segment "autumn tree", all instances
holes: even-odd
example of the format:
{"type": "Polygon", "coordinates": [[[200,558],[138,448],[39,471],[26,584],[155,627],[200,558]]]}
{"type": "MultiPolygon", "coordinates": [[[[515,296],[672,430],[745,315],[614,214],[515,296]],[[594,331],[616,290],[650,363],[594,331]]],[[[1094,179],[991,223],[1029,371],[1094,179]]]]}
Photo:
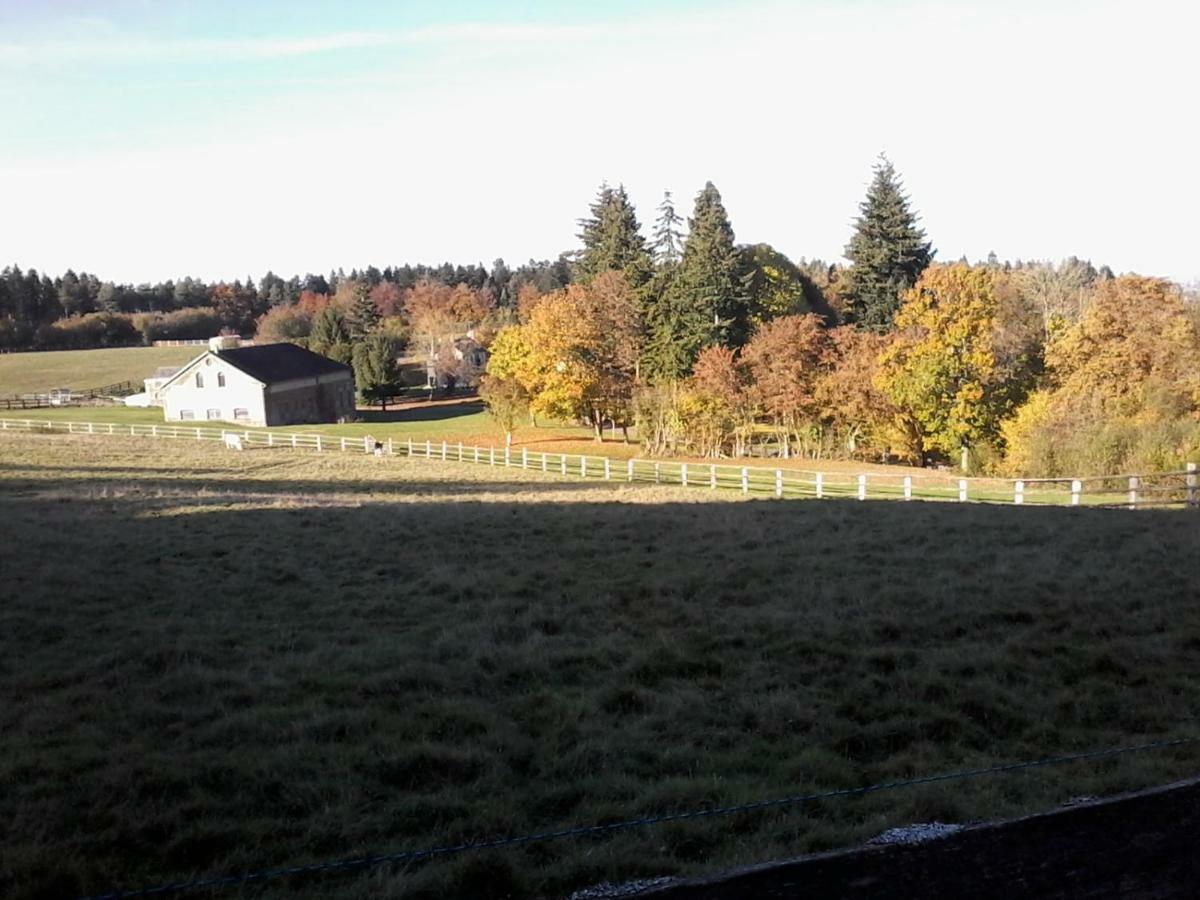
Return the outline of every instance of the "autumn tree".
{"type": "Polygon", "coordinates": [[[532,307],[523,323],[502,328],[492,345],[487,373],[495,378],[512,378],[529,394],[531,413],[553,419],[587,421],[593,426],[597,440],[602,440],[604,422],[611,421],[625,429],[630,422],[632,394],[640,348],[636,295],[621,272],[611,271],[600,274],[591,284],[571,284],[564,290],[545,295],[532,307]]]}
{"type": "Polygon", "coordinates": [[[275,305],[257,319],[255,337],[259,342],[300,342],[308,338],[312,329],[313,321],[311,314],[297,306],[275,305]]]}
{"type": "Polygon", "coordinates": [[[897,409],[878,383],[879,360],[892,340],[891,336],[856,329],[849,325],[828,330],[829,350],[827,365],[816,383],[815,398],[821,420],[828,427],[841,450],[852,458],[871,451],[883,457],[898,446],[901,454],[918,460],[922,449],[919,440],[913,448],[910,434],[905,432],[897,409]]]}
{"type": "Polygon", "coordinates": [[[845,256],[852,264],[843,288],[847,298],[849,315],[860,327],[876,330],[889,330],[900,306],[902,295],[915,284],[932,260],[934,252],[909,205],[909,200],[891,162],[882,154],[874,168],[874,177],[855,224],[855,231],[845,250],[845,256]]]}
{"type": "Polygon", "coordinates": [[[762,411],[771,418],[781,444],[782,455],[786,458],[793,455],[793,446],[803,427],[813,425],[817,420],[816,386],[828,353],[826,334],[819,317],[810,314],[779,317],[763,326],[744,349],[742,356],[751,378],[753,395],[762,411]]]}
{"type": "Polygon", "coordinates": [[[425,353],[427,361],[439,375],[447,371],[448,362],[454,359],[453,341],[480,324],[494,310],[494,301],[490,292],[481,289],[477,290],[462,284],[452,287],[427,277],[417,282],[408,292],[404,302],[404,309],[409,321],[413,338],[425,353]]]}
{"type": "Polygon", "coordinates": [[[702,350],[698,356],[685,392],[679,405],[681,423],[695,451],[702,456],[720,456],[728,443],[734,456],[744,455],[754,425],[755,411],[749,371],[737,351],[717,345],[702,350]]]}
{"type": "Polygon", "coordinates": [[[489,413],[504,433],[506,446],[511,445],[514,432],[517,425],[529,412],[530,400],[528,392],[516,378],[486,374],[480,379],[479,394],[487,406],[489,413]]]}
{"type": "Polygon", "coordinates": [[[1187,314],[1179,288],[1165,281],[1137,275],[1098,281],[1080,321],[1053,339],[1046,350],[1048,373],[1046,388],[1034,394],[1004,430],[1009,452],[1004,464],[1011,473],[1024,475],[1105,474],[1126,470],[1147,471],[1175,468],[1200,454],[1200,333],[1187,314]]]}
{"type": "Polygon", "coordinates": [[[1020,324],[1023,313],[1009,277],[1000,269],[959,264],[932,266],[906,295],[896,319],[898,337],[883,353],[879,377],[882,388],[920,434],[922,449],[952,457],[974,447],[985,447],[997,441],[1001,421],[1013,412],[1031,388],[1037,367],[1036,325],[1020,324]]]}

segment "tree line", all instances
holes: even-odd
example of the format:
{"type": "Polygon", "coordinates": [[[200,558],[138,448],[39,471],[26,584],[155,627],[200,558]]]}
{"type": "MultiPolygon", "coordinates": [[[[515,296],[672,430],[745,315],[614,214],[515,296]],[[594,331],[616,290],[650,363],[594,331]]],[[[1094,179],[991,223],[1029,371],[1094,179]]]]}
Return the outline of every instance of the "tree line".
{"type": "Polygon", "coordinates": [[[636,431],[646,453],[733,457],[758,451],[805,458],[835,457],[961,464],[968,470],[1034,475],[1161,469],[1200,455],[1200,309],[1195,296],[1164,280],[1124,274],[1073,257],[1060,263],[982,261],[939,264],[891,162],[880,157],[845,253],[848,265],[789,260],[768,245],[739,246],[717,188],[709,182],[699,191],[686,224],[665,195],[647,241],[625,189],[604,185],[582,221],[571,284],[516,307],[516,321],[498,331],[482,392],[507,432],[527,415],[587,421],[601,440],[606,428],[636,431]]]}

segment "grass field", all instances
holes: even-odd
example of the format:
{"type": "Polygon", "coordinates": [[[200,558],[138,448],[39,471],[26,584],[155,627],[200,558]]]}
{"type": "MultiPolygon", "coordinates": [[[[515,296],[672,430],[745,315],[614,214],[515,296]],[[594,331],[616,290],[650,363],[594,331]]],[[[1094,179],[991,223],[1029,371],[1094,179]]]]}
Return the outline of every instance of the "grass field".
{"type": "Polygon", "coordinates": [[[202,347],[135,347],[128,348],[0,354],[0,397],[30,393],[43,393],[55,388],[66,387],[78,390],[100,387],[124,381],[140,382],[152,375],[156,367],[181,365],[198,355],[202,347]]]}
{"type": "MultiPolygon", "coordinates": [[[[0,614],[0,896],[55,897],[633,817],[1193,733],[1200,700],[1200,520],[1194,512],[979,507],[959,504],[741,501],[740,495],[579,481],[415,460],[257,450],[240,454],[188,442],[0,434],[0,563],[6,595],[0,614]]],[[[1196,773],[1195,750],[1182,749],[657,828],[604,839],[572,840],[415,866],[283,881],[218,896],[553,897],[595,882],[694,871],[845,845],[899,823],[1001,816],[1196,773]]]]}

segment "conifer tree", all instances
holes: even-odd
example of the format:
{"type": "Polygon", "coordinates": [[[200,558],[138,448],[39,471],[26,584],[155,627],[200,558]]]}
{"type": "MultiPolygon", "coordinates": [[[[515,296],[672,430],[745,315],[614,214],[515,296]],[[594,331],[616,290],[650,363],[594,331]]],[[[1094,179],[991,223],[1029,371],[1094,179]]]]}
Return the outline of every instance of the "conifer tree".
{"type": "Polygon", "coordinates": [[[630,285],[636,288],[648,281],[652,273],[651,262],[634,208],[623,186],[613,189],[604,183],[590,208],[591,216],[578,221],[583,231],[578,235],[585,245],[576,263],[580,282],[588,282],[606,270],[623,271],[630,285]]]}
{"type": "Polygon", "coordinates": [[[377,330],[381,316],[372,296],[370,286],[364,279],[354,283],[354,293],[351,307],[348,311],[346,323],[351,337],[357,340],[361,340],[377,330]]]}
{"type": "Polygon", "coordinates": [[[851,263],[845,291],[850,319],[863,328],[879,331],[889,330],[901,303],[901,294],[915,284],[934,256],[924,231],[917,226],[918,217],[910,210],[908,198],[891,162],[882,153],[874,168],[874,178],[860,209],[854,233],[844,253],[851,263]]]}
{"type": "Polygon", "coordinates": [[[683,226],[685,221],[675,210],[670,191],[664,191],[664,197],[658,208],[659,214],[654,227],[654,239],[651,247],[655,262],[662,266],[678,263],[681,259],[684,242],[683,226]]]}
{"type": "Polygon", "coordinates": [[[750,323],[741,255],[734,243],[734,234],[718,190],[709,181],[697,196],[693,216],[689,221],[689,233],[679,264],[669,285],[657,299],[650,314],[651,326],[648,341],[648,370],[662,377],[679,377],[688,373],[701,348],[711,345],[739,347],[748,339],[750,323]]]}

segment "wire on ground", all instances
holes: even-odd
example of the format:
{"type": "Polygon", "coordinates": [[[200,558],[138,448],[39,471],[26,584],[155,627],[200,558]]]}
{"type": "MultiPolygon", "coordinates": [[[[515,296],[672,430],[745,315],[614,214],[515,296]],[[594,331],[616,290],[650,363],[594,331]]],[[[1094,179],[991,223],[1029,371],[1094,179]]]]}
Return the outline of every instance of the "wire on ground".
{"type": "Polygon", "coordinates": [[[843,788],[732,805],[645,817],[613,823],[574,827],[553,831],[332,861],[189,881],[182,881],[129,890],[121,890],[85,897],[80,900],[125,900],[247,885],[287,877],[374,868],[380,865],[412,862],[473,851],[509,848],[566,838],[603,834],[687,820],[732,815],[835,798],[859,796],[895,789],[1010,772],[1200,743],[1200,737],[1188,737],[1004,764],[989,767],[954,771],[851,788],[843,788]]]}

